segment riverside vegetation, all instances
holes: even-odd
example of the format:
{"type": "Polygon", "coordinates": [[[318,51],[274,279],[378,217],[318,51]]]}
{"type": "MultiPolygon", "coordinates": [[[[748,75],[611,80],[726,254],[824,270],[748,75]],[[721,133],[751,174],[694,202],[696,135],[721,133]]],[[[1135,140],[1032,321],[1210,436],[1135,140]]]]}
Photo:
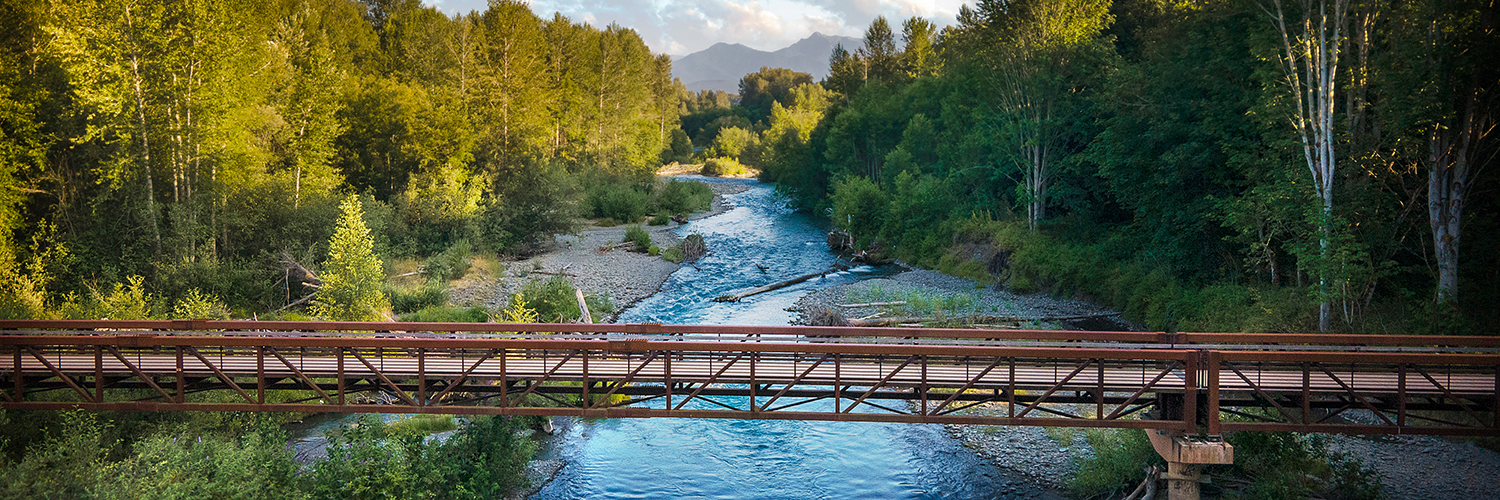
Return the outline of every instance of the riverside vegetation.
{"type": "MultiPolygon", "coordinates": [[[[657,181],[651,174],[664,162],[704,162],[725,173],[756,169],[798,208],[829,217],[860,249],[1010,288],[1093,298],[1154,330],[1490,334],[1500,318],[1494,174],[1497,70],[1496,6],[1487,2],[1358,0],[1182,2],[1147,0],[980,0],[942,30],[923,18],[904,20],[897,33],[884,17],[871,22],[861,46],[834,50],[827,80],[775,67],[745,76],[739,94],[687,91],[671,78],[671,58],[652,54],[634,30],[537,15],[522,1],[496,0],[485,11],[450,17],[414,1],[17,1],[0,4],[0,197],[0,316],[18,318],[265,317],[304,319],[388,316],[454,320],[536,314],[565,282],[540,282],[497,312],[448,306],[445,282],[468,273],[469,256],[525,255],[586,217],[608,224],[633,224],[705,205],[703,189],[657,181]],[[371,278],[407,261],[423,262],[416,285],[371,278]],[[312,280],[332,281],[348,291],[316,298],[312,280]]],[[[128,468],[168,436],[116,417],[117,428],[74,415],[79,431],[9,442],[5,474],[29,474],[71,456],[92,481],[127,481],[130,474],[103,475],[101,466],[128,468]]],[[[54,491],[111,491],[58,471],[54,491]]],[[[268,450],[269,444],[205,435],[222,450],[268,450]]],[[[12,413],[7,435],[42,422],[12,413]]],[[[159,453],[190,456],[181,438],[159,453]]],[[[284,475],[256,472],[245,481],[283,481],[284,475]]],[[[547,314],[567,320],[565,300],[547,314]]]]}

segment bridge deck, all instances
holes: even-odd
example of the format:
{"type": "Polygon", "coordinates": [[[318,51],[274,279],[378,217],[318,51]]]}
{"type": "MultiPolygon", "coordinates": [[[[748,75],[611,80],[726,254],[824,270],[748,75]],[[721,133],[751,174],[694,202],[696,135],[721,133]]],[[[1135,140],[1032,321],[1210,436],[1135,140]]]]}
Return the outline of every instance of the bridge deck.
{"type": "Polygon", "coordinates": [[[481,334],[463,333],[477,325],[421,324],[271,324],[243,322],[0,322],[0,346],[3,407],[21,409],[219,410],[532,414],[637,417],[772,418],[1190,429],[1209,431],[1260,430],[1497,435],[1500,400],[1500,344],[1489,338],[1196,334],[627,325],[483,325],[481,334]],[[987,412],[965,411],[984,402],[1000,405],[987,412]]]}

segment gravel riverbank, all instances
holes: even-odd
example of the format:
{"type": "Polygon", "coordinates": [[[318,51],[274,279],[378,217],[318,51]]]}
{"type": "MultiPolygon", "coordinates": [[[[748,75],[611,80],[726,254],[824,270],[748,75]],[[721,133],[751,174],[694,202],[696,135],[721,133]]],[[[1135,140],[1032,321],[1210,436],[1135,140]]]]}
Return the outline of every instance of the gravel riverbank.
{"type": "MultiPolygon", "coordinates": [[[[452,303],[494,309],[506,306],[510,295],[526,283],[539,279],[549,279],[551,275],[534,273],[538,271],[553,273],[566,269],[567,277],[586,294],[607,296],[620,311],[655,293],[679,266],[657,257],[610,247],[621,242],[630,224],[610,227],[589,226],[572,235],[556,235],[542,253],[524,260],[500,263],[488,273],[465,281],[465,285],[450,291],[452,303]]],[[[723,199],[724,195],[746,191],[749,185],[706,183],[715,193],[710,209],[690,216],[692,220],[718,215],[735,207],[723,199]]],[[[643,226],[651,236],[652,243],[662,248],[677,245],[678,239],[672,231],[680,225],[675,222],[664,226],[643,226]]],[[[595,316],[598,322],[612,322],[615,315],[595,316]]]]}

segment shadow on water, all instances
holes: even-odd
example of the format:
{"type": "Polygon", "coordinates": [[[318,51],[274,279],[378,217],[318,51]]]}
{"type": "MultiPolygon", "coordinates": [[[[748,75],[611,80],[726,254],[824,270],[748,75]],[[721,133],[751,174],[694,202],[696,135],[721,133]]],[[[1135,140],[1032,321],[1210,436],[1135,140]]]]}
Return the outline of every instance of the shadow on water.
{"type": "MultiPolygon", "coordinates": [[[[1053,492],[989,463],[955,441],[938,425],[763,420],[609,419],[564,422],[539,459],[564,459],[567,464],[557,478],[532,497],[539,500],[598,498],[853,499],[929,499],[1060,498],[1053,492]]],[[[704,235],[711,253],[695,265],[681,267],[657,293],[623,312],[618,321],[687,324],[786,325],[793,317],[786,309],[811,290],[892,274],[897,268],[858,267],[734,303],[712,302],[719,295],[830,268],[836,259],[825,247],[825,230],[815,220],[787,209],[770,187],[753,181],[702,179],[707,182],[744,183],[750,190],[725,197],[735,208],[723,214],[692,222],[679,229],[679,236],[695,233],[704,235]]]]}

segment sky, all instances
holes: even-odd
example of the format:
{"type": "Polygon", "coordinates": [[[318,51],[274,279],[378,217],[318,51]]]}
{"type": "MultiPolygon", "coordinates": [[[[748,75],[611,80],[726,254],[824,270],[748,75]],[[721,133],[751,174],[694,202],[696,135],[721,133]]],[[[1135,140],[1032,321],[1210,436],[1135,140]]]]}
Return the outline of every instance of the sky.
{"type": "MultiPolygon", "coordinates": [[[[860,36],[876,16],[883,15],[890,21],[899,38],[900,21],[913,16],[923,17],[942,27],[952,25],[963,0],[767,0],[744,1],[724,0],[532,0],[532,10],[544,18],[550,18],[553,12],[560,12],[571,19],[602,27],[614,22],[637,31],[654,52],[680,56],[704,49],[718,42],[739,43],[759,50],[772,51],[785,47],[816,32],[827,35],[860,36]]],[[[485,9],[488,0],[423,0],[449,14],[485,9]]]]}

